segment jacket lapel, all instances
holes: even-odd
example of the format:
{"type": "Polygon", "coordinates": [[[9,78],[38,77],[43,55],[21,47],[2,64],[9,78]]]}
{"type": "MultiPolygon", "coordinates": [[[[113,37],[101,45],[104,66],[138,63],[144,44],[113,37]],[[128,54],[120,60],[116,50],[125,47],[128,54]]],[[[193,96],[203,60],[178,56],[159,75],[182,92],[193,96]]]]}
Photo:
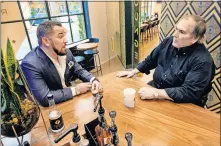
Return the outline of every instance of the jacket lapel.
{"type": "Polygon", "coordinates": [[[65,82],[66,86],[70,86],[71,85],[70,81],[71,83],[71,71],[73,66],[74,68],[73,56],[71,52],[67,49],[66,60],[66,68],[64,76],[65,78],[65,82]]]}
{"type": "Polygon", "coordinates": [[[42,63],[44,67],[44,71],[48,74],[51,74],[56,82],[62,87],[62,85],[60,77],[56,68],[52,61],[50,59],[44,52],[40,47],[37,47],[36,49],[36,53],[39,58],[40,58],[42,62],[40,63],[42,63]]]}

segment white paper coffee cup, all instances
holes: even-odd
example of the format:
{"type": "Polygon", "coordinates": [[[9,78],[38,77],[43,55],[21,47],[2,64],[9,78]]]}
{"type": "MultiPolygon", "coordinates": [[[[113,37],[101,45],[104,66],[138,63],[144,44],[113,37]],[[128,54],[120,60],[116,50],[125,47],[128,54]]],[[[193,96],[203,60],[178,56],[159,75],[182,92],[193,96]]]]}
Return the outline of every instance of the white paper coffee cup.
{"type": "Polygon", "coordinates": [[[136,90],[132,88],[126,88],[123,90],[124,98],[126,98],[128,100],[134,100],[135,98],[135,96],[136,90]]]}
{"type": "Polygon", "coordinates": [[[135,100],[125,100],[124,98],[124,104],[125,106],[130,108],[134,108],[135,104],[135,100]]]}
{"type": "Polygon", "coordinates": [[[124,102],[125,106],[132,108],[135,106],[135,96],[136,90],[132,88],[126,88],[123,90],[124,98],[124,102]]]}

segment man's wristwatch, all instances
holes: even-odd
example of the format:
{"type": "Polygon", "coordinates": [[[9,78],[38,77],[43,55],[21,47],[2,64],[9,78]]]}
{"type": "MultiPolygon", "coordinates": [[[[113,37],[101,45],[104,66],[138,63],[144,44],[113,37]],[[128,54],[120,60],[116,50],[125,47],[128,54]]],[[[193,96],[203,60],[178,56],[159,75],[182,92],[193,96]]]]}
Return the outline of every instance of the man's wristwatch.
{"type": "Polygon", "coordinates": [[[156,91],[153,95],[155,99],[159,99],[158,98],[159,95],[156,91]]]}
{"type": "Polygon", "coordinates": [[[101,82],[96,78],[95,78],[90,82],[93,83],[95,81],[101,82]]]}

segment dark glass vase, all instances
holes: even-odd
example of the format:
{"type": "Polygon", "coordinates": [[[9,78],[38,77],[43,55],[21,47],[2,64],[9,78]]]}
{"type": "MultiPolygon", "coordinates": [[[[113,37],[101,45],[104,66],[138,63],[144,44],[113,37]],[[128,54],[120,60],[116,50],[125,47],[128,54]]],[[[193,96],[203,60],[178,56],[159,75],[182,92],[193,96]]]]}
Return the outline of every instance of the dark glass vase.
{"type": "Polygon", "coordinates": [[[11,64],[15,66],[15,67],[11,66],[10,69],[14,67],[14,73],[15,77],[11,76],[9,76],[12,78],[8,78],[9,74],[11,75],[11,72],[7,70],[5,66],[2,67],[1,76],[1,134],[7,137],[13,137],[17,136],[14,134],[13,127],[19,137],[26,134],[31,131],[31,130],[35,125],[38,121],[40,113],[39,108],[35,102],[34,98],[29,89],[27,85],[27,83],[20,67],[18,63],[16,61],[16,64],[11,64]]]}

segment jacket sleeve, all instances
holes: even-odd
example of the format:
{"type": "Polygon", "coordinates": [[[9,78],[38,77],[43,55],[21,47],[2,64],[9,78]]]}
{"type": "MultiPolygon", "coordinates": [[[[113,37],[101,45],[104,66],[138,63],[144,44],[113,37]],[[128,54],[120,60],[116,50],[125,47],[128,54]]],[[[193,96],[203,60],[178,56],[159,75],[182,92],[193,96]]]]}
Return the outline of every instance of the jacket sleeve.
{"type": "Polygon", "coordinates": [[[50,90],[47,85],[41,72],[40,69],[30,63],[31,62],[26,61],[22,61],[21,67],[24,74],[28,83],[29,87],[32,92],[32,93],[40,105],[45,107],[48,106],[48,102],[47,97],[48,93],[54,94],[53,95],[56,104],[57,103],[63,102],[65,101],[73,98],[72,95],[71,89],[69,88],[65,88],[57,90],[50,90]]]}
{"type": "Polygon", "coordinates": [[[92,75],[92,74],[83,68],[82,67],[82,66],[75,61],[74,68],[74,73],[77,74],[78,78],[84,82],[90,82],[90,79],[95,76],[92,75]]]}
{"type": "Polygon", "coordinates": [[[70,64],[73,63],[73,66],[71,68],[72,74],[73,72],[76,76],[77,75],[78,78],[84,82],[90,82],[90,79],[94,77],[92,74],[85,69],[83,68],[82,67],[80,64],[78,64],[74,58],[74,57],[71,52],[71,51],[67,49],[67,54],[69,58],[70,56],[70,60],[73,60],[70,62],[68,62],[68,66],[70,69],[70,64]]]}
{"type": "Polygon", "coordinates": [[[201,99],[203,95],[202,94],[206,87],[210,84],[212,76],[212,63],[208,62],[202,62],[194,65],[193,66],[191,70],[188,73],[185,79],[183,84],[179,87],[170,88],[166,88],[165,90],[169,97],[170,97],[175,101],[173,102],[182,103],[194,103],[198,105],[202,104],[202,99],[201,99]]]}

